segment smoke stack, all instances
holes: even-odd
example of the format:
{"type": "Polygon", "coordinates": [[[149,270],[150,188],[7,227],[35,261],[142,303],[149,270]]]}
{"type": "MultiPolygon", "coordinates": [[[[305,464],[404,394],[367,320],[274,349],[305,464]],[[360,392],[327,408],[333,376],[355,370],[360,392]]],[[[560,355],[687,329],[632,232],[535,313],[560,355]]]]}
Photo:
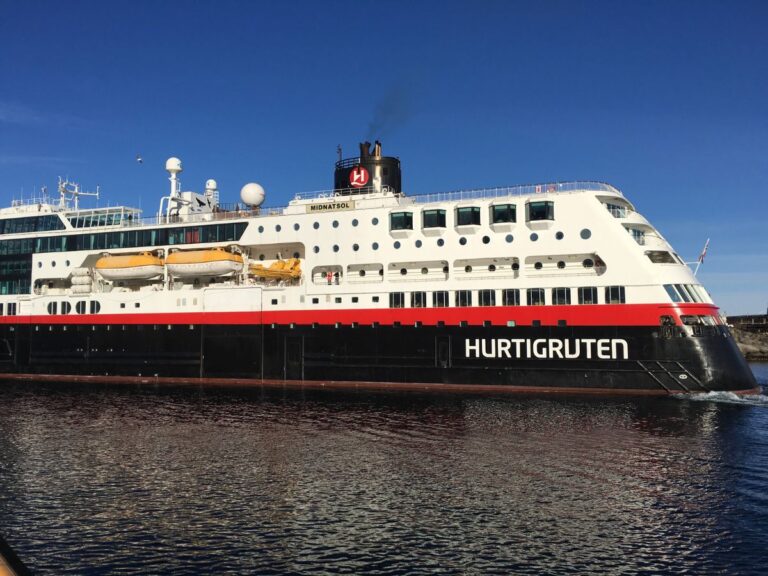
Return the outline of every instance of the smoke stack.
{"type": "Polygon", "coordinates": [[[356,195],[376,193],[383,193],[402,194],[400,162],[398,158],[382,156],[382,146],[380,141],[376,140],[372,154],[370,149],[371,145],[368,141],[360,143],[360,156],[356,158],[349,158],[337,161],[335,166],[334,189],[337,195],[356,195]]]}

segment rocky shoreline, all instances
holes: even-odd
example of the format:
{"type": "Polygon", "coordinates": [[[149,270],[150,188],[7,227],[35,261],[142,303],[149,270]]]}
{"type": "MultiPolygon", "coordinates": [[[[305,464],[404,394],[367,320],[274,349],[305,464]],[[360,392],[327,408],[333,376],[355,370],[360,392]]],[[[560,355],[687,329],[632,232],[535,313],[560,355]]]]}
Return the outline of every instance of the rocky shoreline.
{"type": "Polygon", "coordinates": [[[747,360],[751,362],[764,362],[768,361],[768,333],[751,331],[736,326],[732,326],[731,330],[738,345],[747,360]]]}

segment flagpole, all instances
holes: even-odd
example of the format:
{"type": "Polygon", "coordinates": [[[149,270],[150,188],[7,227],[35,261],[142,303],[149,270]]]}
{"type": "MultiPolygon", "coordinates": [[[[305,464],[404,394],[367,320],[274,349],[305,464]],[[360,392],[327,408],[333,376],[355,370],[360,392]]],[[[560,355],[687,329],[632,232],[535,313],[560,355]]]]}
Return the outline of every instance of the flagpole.
{"type": "Polygon", "coordinates": [[[708,247],[710,239],[708,237],[703,248],[703,249],[698,259],[696,267],[694,271],[694,276],[696,276],[702,263],[703,263],[708,247]]]}

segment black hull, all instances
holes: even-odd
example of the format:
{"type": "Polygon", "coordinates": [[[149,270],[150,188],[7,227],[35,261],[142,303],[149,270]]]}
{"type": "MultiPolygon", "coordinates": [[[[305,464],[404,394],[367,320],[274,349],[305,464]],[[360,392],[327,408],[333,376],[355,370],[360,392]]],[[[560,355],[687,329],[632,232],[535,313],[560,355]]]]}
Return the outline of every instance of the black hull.
{"type": "Polygon", "coordinates": [[[457,390],[594,392],[598,393],[663,394],[717,391],[758,392],[753,374],[725,327],[706,327],[706,333],[684,334],[683,328],[623,327],[376,326],[228,325],[6,325],[0,327],[0,372],[11,378],[51,375],[72,379],[85,376],[126,381],[151,378],[169,382],[268,384],[295,384],[306,386],[372,388],[428,388],[457,390]],[[625,343],[612,358],[598,358],[597,345],[583,346],[578,357],[564,358],[555,352],[546,357],[517,357],[513,354],[493,354],[492,341],[505,340],[611,342],[621,339],[625,343]]]}

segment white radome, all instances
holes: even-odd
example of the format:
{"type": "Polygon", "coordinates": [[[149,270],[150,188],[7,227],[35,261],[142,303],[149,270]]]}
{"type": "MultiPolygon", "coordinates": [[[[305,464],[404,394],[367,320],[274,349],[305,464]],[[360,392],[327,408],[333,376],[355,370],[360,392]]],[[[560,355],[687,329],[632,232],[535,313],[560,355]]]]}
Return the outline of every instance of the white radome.
{"type": "Polygon", "coordinates": [[[258,207],[265,201],[265,190],[259,183],[248,183],[242,187],[240,194],[241,201],[248,205],[258,207]]]}
{"type": "Polygon", "coordinates": [[[208,179],[205,184],[205,189],[208,190],[217,190],[217,184],[216,180],[212,179],[208,179]]]}
{"type": "Polygon", "coordinates": [[[180,159],[175,157],[170,157],[166,162],[166,170],[170,173],[174,174],[182,172],[182,163],[180,159]]]}

